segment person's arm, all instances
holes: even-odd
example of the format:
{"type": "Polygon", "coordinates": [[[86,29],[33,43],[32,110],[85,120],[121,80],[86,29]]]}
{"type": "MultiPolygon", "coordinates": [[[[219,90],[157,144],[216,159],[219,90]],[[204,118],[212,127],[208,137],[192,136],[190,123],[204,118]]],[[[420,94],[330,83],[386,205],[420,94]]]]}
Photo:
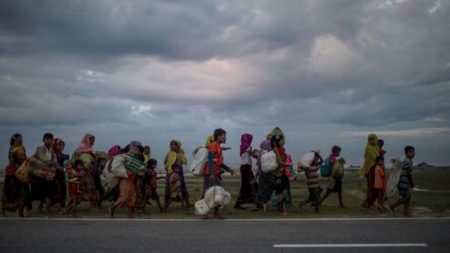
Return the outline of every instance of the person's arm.
{"type": "Polygon", "coordinates": [[[232,175],[236,174],[235,173],[235,171],[225,164],[222,164],[221,167],[222,169],[228,172],[232,175]]]}
{"type": "Polygon", "coordinates": [[[259,157],[260,151],[256,149],[254,149],[251,154],[252,157],[256,159],[259,157]]]}
{"type": "Polygon", "coordinates": [[[164,164],[167,164],[168,160],[168,155],[167,153],[164,160],[164,164]]]}
{"type": "Polygon", "coordinates": [[[44,163],[49,165],[51,161],[47,160],[46,152],[44,148],[40,147],[39,146],[36,150],[36,154],[35,155],[36,159],[37,159],[44,163]]]}
{"type": "Polygon", "coordinates": [[[411,188],[414,188],[415,186],[415,184],[413,182],[411,171],[412,172],[411,168],[410,167],[408,170],[407,168],[407,177],[409,180],[411,188]]]}

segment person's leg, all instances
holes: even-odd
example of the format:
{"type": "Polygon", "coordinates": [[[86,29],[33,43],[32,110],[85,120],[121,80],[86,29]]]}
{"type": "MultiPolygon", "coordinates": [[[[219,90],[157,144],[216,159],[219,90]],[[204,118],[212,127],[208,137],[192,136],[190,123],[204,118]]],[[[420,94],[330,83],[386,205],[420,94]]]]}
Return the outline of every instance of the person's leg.
{"type": "Polygon", "coordinates": [[[164,212],[165,210],[167,212],[170,205],[172,201],[171,199],[167,200],[165,202],[164,212]]]}
{"type": "Polygon", "coordinates": [[[313,193],[312,190],[313,189],[308,189],[309,194],[308,198],[304,199],[302,202],[298,203],[298,207],[301,211],[305,205],[311,202],[311,198],[313,193]]]}
{"type": "Polygon", "coordinates": [[[335,191],[337,192],[339,204],[340,208],[346,208],[344,204],[343,197],[342,180],[343,179],[336,179],[335,186],[335,191]]]}
{"type": "Polygon", "coordinates": [[[77,214],[77,206],[80,204],[81,200],[77,198],[77,199],[74,200],[73,205],[72,213],[72,217],[78,217],[77,214]]]}
{"type": "Polygon", "coordinates": [[[311,202],[310,199],[310,197],[309,197],[303,201],[299,203],[299,209],[302,210],[304,206],[305,205],[311,202]]]}
{"type": "Polygon", "coordinates": [[[182,207],[182,209],[185,210],[187,209],[187,207],[185,202],[182,198],[181,201],[180,200],[182,207]]]}
{"type": "Polygon", "coordinates": [[[159,197],[156,199],[157,204],[161,213],[162,212],[164,211],[161,205],[159,197]]]}
{"type": "Polygon", "coordinates": [[[160,210],[160,212],[163,212],[164,210],[162,207],[160,200],[160,196],[158,194],[156,189],[150,189],[151,193],[150,194],[150,199],[152,199],[156,201],[158,206],[160,210]]]}
{"type": "Polygon", "coordinates": [[[45,214],[49,219],[52,215],[51,210],[52,199],[49,197],[48,196],[45,200],[45,214]]]}
{"type": "Polygon", "coordinates": [[[218,207],[214,209],[214,216],[212,217],[219,219],[224,219],[223,210],[222,211],[220,207],[218,207]]]}
{"type": "Polygon", "coordinates": [[[130,207],[129,209],[128,207],[127,215],[129,219],[132,219],[133,217],[134,211],[134,207],[130,207]]]}
{"type": "Polygon", "coordinates": [[[125,199],[121,196],[119,196],[119,197],[113,204],[109,209],[109,214],[111,219],[112,218],[114,217],[114,213],[116,208],[123,205],[125,203],[125,199]]]}
{"type": "Polygon", "coordinates": [[[406,201],[406,197],[401,195],[401,198],[391,205],[390,205],[389,209],[391,210],[394,215],[395,215],[395,208],[405,203],[406,201]]]}
{"type": "Polygon", "coordinates": [[[339,193],[338,191],[338,195],[339,203],[340,207],[345,209],[347,207],[344,205],[343,198],[343,194],[341,190],[339,193]]]}
{"type": "Polygon", "coordinates": [[[320,204],[318,198],[315,202],[314,200],[315,213],[319,213],[320,204]]]}
{"type": "Polygon", "coordinates": [[[72,213],[72,209],[74,204],[74,199],[71,197],[69,197],[69,201],[66,206],[66,214],[69,215],[72,213]]]}
{"type": "Polygon", "coordinates": [[[283,200],[282,203],[283,216],[288,216],[288,214],[287,201],[285,200],[283,200]]]}
{"type": "Polygon", "coordinates": [[[411,197],[412,196],[408,195],[405,200],[404,205],[404,216],[409,217],[411,217],[410,207],[411,201],[411,197]]]}
{"type": "Polygon", "coordinates": [[[318,205],[321,205],[325,199],[329,197],[329,196],[332,192],[332,189],[327,188],[327,190],[325,194],[322,198],[323,199],[320,199],[318,203],[320,204],[318,205]]]}

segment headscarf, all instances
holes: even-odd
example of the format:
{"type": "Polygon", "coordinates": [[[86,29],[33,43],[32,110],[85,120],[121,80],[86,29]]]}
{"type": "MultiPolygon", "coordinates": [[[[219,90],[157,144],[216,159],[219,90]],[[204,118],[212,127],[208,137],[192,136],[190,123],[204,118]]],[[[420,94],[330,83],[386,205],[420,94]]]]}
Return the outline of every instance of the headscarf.
{"type": "Polygon", "coordinates": [[[271,145],[269,140],[265,140],[261,142],[260,147],[260,151],[257,160],[256,164],[257,164],[258,171],[262,172],[261,158],[263,154],[263,153],[267,152],[271,150],[271,145]]]}
{"type": "MultiPolygon", "coordinates": [[[[167,161],[165,165],[166,170],[170,175],[172,172],[172,166],[177,160],[177,155],[178,153],[171,150],[170,146],[169,148],[169,151],[167,155],[167,161]]],[[[187,163],[187,159],[184,150],[182,149],[182,145],[180,141],[176,140],[173,140],[169,143],[171,144],[175,142],[177,145],[179,149],[179,152],[181,156],[181,163],[182,165],[186,165],[187,163]]]]}
{"type": "Polygon", "coordinates": [[[380,155],[380,149],[377,143],[377,139],[378,139],[376,135],[372,133],[373,134],[369,134],[368,139],[368,140],[373,139],[375,144],[373,145],[370,144],[370,141],[368,141],[367,146],[366,144],[364,159],[364,163],[360,170],[360,177],[363,177],[369,172],[370,168],[374,166],[376,157],[380,155]]]}
{"type": "Polygon", "coordinates": [[[214,137],[215,136],[211,135],[207,137],[205,144],[205,146],[208,146],[214,142],[214,137]]]}
{"type": "Polygon", "coordinates": [[[284,137],[284,133],[283,132],[279,127],[275,127],[267,136],[266,139],[270,141],[275,136],[277,136],[277,139],[281,138],[279,137],[284,137]]]}
{"type": "Polygon", "coordinates": [[[90,143],[90,138],[95,137],[95,136],[89,133],[86,133],[81,142],[80,145],[75,152],[78,153],[90,153],[95,154],[95,150],[94,149],[90,143]]]}
{"type": "Polygon", "coordinates": [[[16,146],[15,144],[16,138],[21,137],[22,137],[20,134],[16,133],[11,138],[10,143],[10,147],[8,156],[10,163],[18,162],[14,160],[14,157],[15,155],[20,153],[24,155],[26,158],[26,152],[24,147],[23,144],[21,145],[16,146]]]}
{"type": "Polygon", "coordinates": [[[120,154],[121,152],[121,147],[119,145],[115,145],[113,146],[109,149],[108,154],[109,159],[110,159],[120,154]]]}
{"type": "Polygon", "coordinates": [[[251,146],[252,140],[253,140],[253,136],[250,134],[246,133],[241,136],[240,154],[241,157],[251,146]]]}
{"type": "Polygon", "coordinates": [[[129,148],[134,147],[138,148],[142,153],[143,151],[143,147],[141,143],[142,142],[136,141],[131,141],[129,145],[129,148]]]}

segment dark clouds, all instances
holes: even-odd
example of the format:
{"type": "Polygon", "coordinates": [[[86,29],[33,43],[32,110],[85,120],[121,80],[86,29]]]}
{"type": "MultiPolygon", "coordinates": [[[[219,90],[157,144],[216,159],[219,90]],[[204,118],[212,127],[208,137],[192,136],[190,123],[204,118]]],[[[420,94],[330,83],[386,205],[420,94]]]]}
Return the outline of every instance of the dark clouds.
{"type": "Polygon", "coordinates": [[[0,105],[2,153],[6,152],[8,137],[19,130],[31,141],[28,145],[36,146],[41,138],[30,137],[48,129],[76,144],[84,132],[95,132],[105,140],[97,144],[102,148],[134,139],[142,139],[156,147],[156,153],[162,155],[170,138],[176,137],[186,141],[188,147],[200,143],[216,127],[226,127],[230,133],[230,145],[237,145],[241,132],[253,132],[259,140],[274,126],[279,125],[290,134],[289,150],[296,155],[316,146],[326,149],[334,143],[346,143],[349,159],[358,162],[364,139],[358,136],[367,131],[380,131],[390,135],[392,149],[399,150],[405,143],[420,142],[426,150],[442,150],[437,155],[427,152],[423,159],[445,162],[439,158],[450,150],[443,140],[450,140],[449,131],[441,131],[450,127],[450,103],[447,98],[450,94],[450,5],[448,1],[233,1],[197,1],[188,3],[184,1],[35,1],[1,1],[0,6],[0,105]],[[425,141],[413,133],[414,128],[436,142],[425,141]]]}

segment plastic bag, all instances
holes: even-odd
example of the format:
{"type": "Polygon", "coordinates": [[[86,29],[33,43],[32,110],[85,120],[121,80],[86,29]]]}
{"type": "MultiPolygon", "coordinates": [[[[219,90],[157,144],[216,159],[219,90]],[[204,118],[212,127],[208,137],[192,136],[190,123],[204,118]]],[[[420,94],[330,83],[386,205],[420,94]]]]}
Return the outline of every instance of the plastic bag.
{"type": "Polygon", "coordinates": [[[389,175],[386,190],[386,194],[388,199],[393,197],[397,195],[398,190],[397,186],[399,181],[402,169],[401,166],[401,161],[399,157],[397,157],[392,161],[393,163],[393,167],[391,172],[389,175]]]}
{"type": "Polygon", "coordinates": [[[228,205],[231,201],[231,197],[230,193],[226,191],[223,187],[219,186],[214,186],[207,189],[204,196],[204,199],[200,200],[195,203],[195,214],[198,215],[205,215],[212,209],[222,206],[228,205]]]}
{"type": "Polygon", "coordinates": [[[268,151],[270,152],[263,153],[261,157],[261,168],[264,173],[267,173],[275,170],[278,166],[276,158],[276,153],[275,155],[274,151],[268,151]]]}
{"type": "Polygon", "coordinates": [[[302,156],[300,163],[302,167],[306,167],[306,168],[310,167],[315,157],[315,153],[313,152],[309,152],[302,156]]]}
{"type": "MultiPolygon", "coordinates": [[[[127,178],[127,171],[125,165],[125,164],[127,161],[127,156],[125,155],[118,155],[111,160],[110,159],[111,165],[111,170],[112,174],[116,177],[123,178],[127,178]]],[[[108,163],[107,166],[106,168],[108,168],[108,163]]]]}
{"type": "Polygon", "coordinates": [[[203,174],[204,168],[207,162],[208,155],[208,151],[206,147],[194,147],[194,149],[193,154],[194,158],[191,164],[190,169],[193,175],[196,176],[202,176],[203,174]]]}

